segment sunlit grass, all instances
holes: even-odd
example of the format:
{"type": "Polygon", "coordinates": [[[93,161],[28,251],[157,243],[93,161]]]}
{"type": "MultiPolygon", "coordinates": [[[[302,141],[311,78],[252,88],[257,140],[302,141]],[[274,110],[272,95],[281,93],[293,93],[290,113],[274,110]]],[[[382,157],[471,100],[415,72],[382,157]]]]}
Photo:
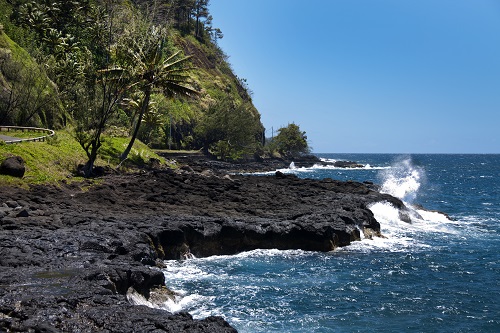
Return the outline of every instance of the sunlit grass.
{"type": "Polygon", "coordinates": [[[47,134],[46,132],[34,131],[25,131],[15,130],[11,130],[9,131],[0,131],[0,135],[8,136],[11,137],[24,139],[31,138],[36,138],[44,136],[48,135],[47,134]]]}
{"type": "MultiPolygon", "coordinates": [[[[6,144],[0,141],[0,162],[10,156],[21,156],[25,162],[26,172],[22,179],[4,175],[0,175],[0,185],[6,185],[26,187],[30,184],[45,184],[49,183],[56,184],[62,181],[82,181],[82,177],[77,175],[78,166],[86,163],[87,157],[84,151],[71,133],[66,130],[56,132],[56,136],[48,138],[46,142],[25,142],[17,144],[6,144]]],[[[120,165],[119,158],[129,141],[127,137],[117,138],[105,137],[96,165],[128,171],[134,168],[143,166],[149,163],[151,158],[159,160],[164,165],[164,159],[156,154],[148,147],[141,142],[137,140],[127,160],[120,165]]]]}

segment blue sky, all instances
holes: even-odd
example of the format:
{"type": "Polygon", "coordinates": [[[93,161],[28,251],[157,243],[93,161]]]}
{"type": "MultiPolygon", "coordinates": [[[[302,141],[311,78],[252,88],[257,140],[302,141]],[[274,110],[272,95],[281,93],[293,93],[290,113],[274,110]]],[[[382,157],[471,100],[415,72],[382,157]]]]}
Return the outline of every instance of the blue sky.
{"type": "Polygon", "coordinates": [[[314,153],[500,153],[500,0],[226,0],[210,0],[210,11],[214,18],[213,25],[221,29],[225,37],[218,43],[228,56],[236,75],[246,79],[269,137],[272,131],[294,121],[306,132],[314,153]]]}

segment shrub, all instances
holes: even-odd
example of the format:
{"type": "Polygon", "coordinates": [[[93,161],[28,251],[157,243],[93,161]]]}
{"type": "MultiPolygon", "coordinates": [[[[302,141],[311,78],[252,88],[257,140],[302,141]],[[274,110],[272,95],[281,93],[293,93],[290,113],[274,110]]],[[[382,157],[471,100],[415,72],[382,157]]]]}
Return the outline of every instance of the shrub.
{"type": "Polygon", "coordinates": [[[274,139],[273,145],[277,148],[276,149],[282,156],[291,157],[309,153],[310,149],[307,140],[306,132],[300,130],[299,126],[291,122],[287,127],[283,127],[278,130],[278,135],[274,139]]]}

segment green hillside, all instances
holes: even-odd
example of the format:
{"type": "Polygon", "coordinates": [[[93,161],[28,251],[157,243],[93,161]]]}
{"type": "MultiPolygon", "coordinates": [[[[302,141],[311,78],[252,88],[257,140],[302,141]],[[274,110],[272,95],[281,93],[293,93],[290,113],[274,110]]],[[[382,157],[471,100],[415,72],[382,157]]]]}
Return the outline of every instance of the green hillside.
{"type": "Polygon", "coordinates": [[[92,0],[64,1],[0,0],[1,22],[0,49],[0,125],[31,126],[68,129],[79,142],[89,161],[88,165],[91,170],[101,148],[101,136],[107,135],[137,138],[150,147],[178,149],[201,149],[222,159],[233,160],[249,158],[262,151],[264,129],[260,120],[260,115],[252,103],[251,94],[245,82],[233,73],[224,53],[217,45],[217,39],[222,38],[222,32],[213,26],[208,0],[167,0],[151,2],[145,1],[106,1],[92,0]]]}
{"type": "Polygon", "coordinates": [[[135,163],[132,152],[136,141],[150,148],[181,150],[201,150],[206,154],[222,160],[243,160],[275,154],[288,155],[300,150],[286,148],[297,139],[307,146],[305,133],[297,131],[299,138],[278,138],[265,146],[264,128],[258,111],[252,103],[252,93],[244,80],[233,73],[227,57],[216,42],[223,37],[222,31],[212,24],[213,18],[209,10],[209,0],[158,0],[154,1],[134,0],[77,0],[73,1],[43,0],[0,0],[0,126],[12,125],[42,127],[64,131],[76,143],[83,158],[85,177],[93,176],[96,164],[103,162],[102,154],[125,166],[135,163]],[[105,143],[113,140],[122,142],[114,152],[103,152],[105,143]]]}
{"type": "Polygon", "coordinates": [[[47,76],[43,67],[39,65],[27,51],[15,42],[5,33],[2,25],[0,25],[0,125],[22,124],[31,125],[44,125],[47,127],[55,128],[60,127],[64,124],[66,115],[57,92],[57,88],[51,80],[47,76]]]}

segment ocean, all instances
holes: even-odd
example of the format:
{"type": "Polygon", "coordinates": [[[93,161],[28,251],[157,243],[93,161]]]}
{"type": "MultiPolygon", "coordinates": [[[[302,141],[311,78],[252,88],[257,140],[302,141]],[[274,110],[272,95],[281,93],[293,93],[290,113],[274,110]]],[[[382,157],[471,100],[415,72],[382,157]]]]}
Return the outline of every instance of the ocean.
{"type": "Polygon", "coordinates": [[[218,256],[180,261],[166,261],[165,275],[168,287],[179,293],[178,300],[164,304],[164,308],[170,311],[189,311],[196,319],[213,315],[222,316],[241,333],[276,332],[500,332],[500,155],[454,155],[330,154],[317,154],[327,160],[353,160],[366,166],[360,169],[338,169],[329,167],[295,168],[280,170],[304,178],[370,181],[380,185],[382,191],[401,198],[409,205],[421,205],[427,209],[445,212],[448,216],[415,208],[421,217],[410,224],[400,221],[396,210],[388,204],[380,203],[370,208],[381,225],[382,232],[387,238],[365,239],[328,253],[297,251],[257,250],[230,256],[218,256]]]}

